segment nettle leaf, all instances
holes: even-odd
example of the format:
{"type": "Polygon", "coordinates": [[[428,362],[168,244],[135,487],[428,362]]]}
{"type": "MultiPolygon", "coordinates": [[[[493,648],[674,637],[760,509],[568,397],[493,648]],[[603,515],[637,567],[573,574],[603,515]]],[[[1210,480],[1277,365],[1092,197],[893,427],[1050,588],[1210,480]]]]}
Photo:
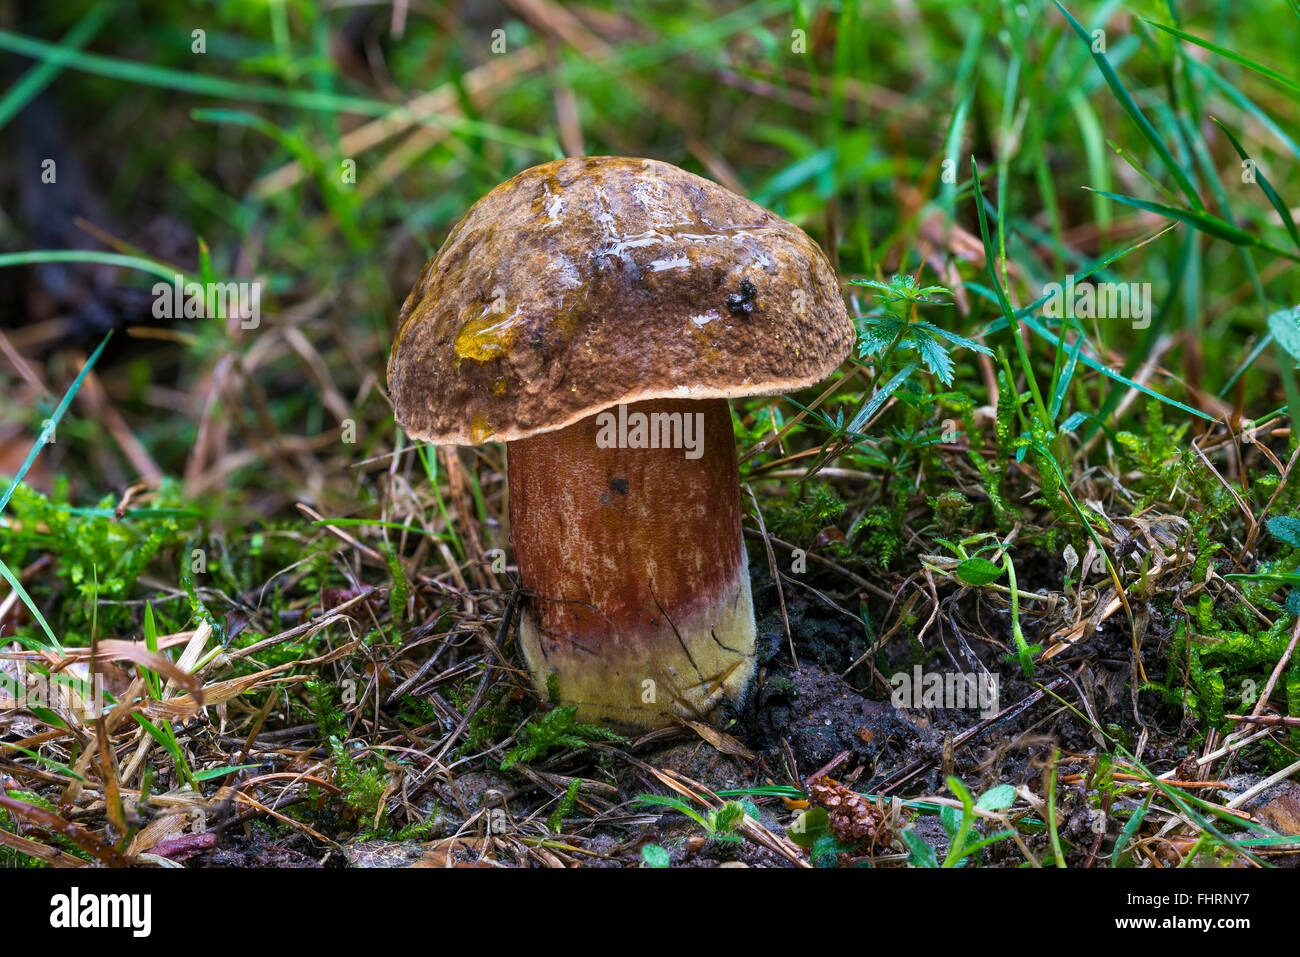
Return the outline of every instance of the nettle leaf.
{"type": "Polygon", "coordinates": [[[860,279],[850,280],[849,284],[880,290],[884,295],[876,296],[880,301],[888,303],[910,303],[914,302],[925,303],[940,303],[944,301],[929,297],[936,295],[951,295],[950,290],[942,286],[917,287],[915,278],[909,274],[896,274],[887,282],[870,279],[860,279]]]}
{"type": "Polygon", "coordinates": [[[849,280],[849,284],[880,290],[874,297],[883,304],[894,306],[902,305],[902,311],[906,311],[906,307],[912,304],[950,304],[949,300],[934,298],[936,296],[952,296],[951,291],[945,287],[937,285],[918,288],[914,277],[909,274],[899,274],[894,276],[887,282],[868,279],[849,280]]]}
{"type": "Polygon", "coordinates": [[[867,316],[860,319],[859,340],[859,356],[865,358],[881,353],[893,343],[906,325],[906,321],[895,316],[867,316]]]}
{"type": "Polygon", "coordinates": [[[923,287],[916,292],[916,301],[927,302],[940,302],[943,301],[929,298],[920,298],[938,294],[951,295],[951,292],[945,287],[936,285],[936,286],[923,287]]]}
{"type": "Polygon", "coordinates": [[[908,342],[918,353],[927,369],[938,377],[945,386],[952,384],[954,365],[941,341],[920,324],[911,326],[908,337],[908,342]]]}
{"type": "Polygon", "coordinates": [[[872,279],[850,279],[847,284],[882,290],[887,292],[892,291],[893,288],[890,283],[872,279]]]}
{"type": "Polygon", "coordinates": [[[1276,516],[1268,520],[1267,525],[1269,532],[1285,544],[1294,547],[1300,547],[1300,519],[1292,516],[1276,516]]]}
{"type": "Polygon", "coordinates": [[[924,327],[932,333],[943,338],[960,347],[970,349],[988,355],[993,355],[992,350],[971,339],[942,328],[930,322],[923,322],[916,324],[924,327]]]}
{"type": "Polygon", "coordinates": [[[976,556],[963,561],[958,565],[956,572],[959,578],[968,585],[981,586],[988,584],[998,579],[1003,574],[1003,569],[986,558],[976,556]]]}

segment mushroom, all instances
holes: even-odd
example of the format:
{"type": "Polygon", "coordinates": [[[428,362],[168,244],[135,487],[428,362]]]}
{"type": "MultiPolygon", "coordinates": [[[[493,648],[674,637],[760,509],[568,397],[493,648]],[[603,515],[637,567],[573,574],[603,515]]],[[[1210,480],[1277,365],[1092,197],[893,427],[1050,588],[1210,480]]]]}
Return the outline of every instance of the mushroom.
{"type": "Polygon", "coordinates": [[[387,378],[398,421],[411,438],[439,444],[507,443],[510,535],[524,593],[520,630],[522,652],[539,693],[577,708],[578,719],[623,729],[660,727],[681,719],[718,720],[723,703],[740,701],[755,670],[755,625],[744,543],[737,460],[728,398],[789,392],[821,382],[841,364],[856,339],[832,269],[816,243],[797,227],[749,200],[668,164],[644,158],[588,157],[555,161],[526,170],[491,191],[471,208],[422,272],[403,306],[387,378]]]}

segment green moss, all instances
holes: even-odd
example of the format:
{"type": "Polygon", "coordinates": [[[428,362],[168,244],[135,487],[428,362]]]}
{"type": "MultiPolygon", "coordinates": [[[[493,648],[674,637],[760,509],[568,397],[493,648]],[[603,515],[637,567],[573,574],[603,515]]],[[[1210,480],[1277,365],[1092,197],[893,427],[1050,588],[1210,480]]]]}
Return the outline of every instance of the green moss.
{"type": "MultiPolygon", "coordinates": [[[[47,585],[48,578],[38,579],[29,590],[51,620],[57,623],[61,643],[79,647],[88,644],[92,619],[97,614],[100,633],[110,634],[130,628],[131,608],[121,602],[141,596],[136,581],[164,551],[180,550],[199,514],[183,508],[177,483],[165,479],[149,508],[129,511],[120,519],[115,516],[115,497],[106,496],[90,509],[70,506],[66,480],[59,480],[49,498],[19,483],[15,488],[4,519],[4,533],[0,535],[0,558],[11,568],[22,568],[43,554],[57,556],[52,570],[58,585],[47,585]]],[[[24,626],[23,634],[43,643],[43,632],[33,626],[24,626]]]]}
{"type": "Polygon", "coordinates": [[[810,488],[801,496],[776,505],[765,519],[774,536],[807,548],[819,531],[839,519],[844,510],[844,503],[832,488],[824,484],[819,484],[810,488]]]}
{"type": "Polygon", "coordinates": [[[860,554],[887,569],[891,561],[898,553],[901,542],[901,536],[899,528],[900,511],[883,505],[870,507],[864,516],[853,528],[852,537],[859,543],[857,547],[860,554]]]}
{"type": "Polygon", "coordinates": [[[581,723],[576,720],[577,706],[564,706],[555,708],[541,715],[534,715],[519,731],[515,744],[507,753],[501,764],[501,769],[506,770],[521,762],[531,762],[558,748],[582,748],[594,741],[620,741],[620,737],[609,729],[599,726],[581,723]]]}
{"type": "Polygon", "coordinates": [[[333,736],[328,740],[334,759],[334,783],[342,790],[341,799],[356,812],[361,828],[357,836],[361,841],[386,834],[387,810],[382,803],[389,784],[389,775],[378,757],[356,758],[351,751],[362,748],[361,742],[345,742],[333,736]]]}
{"type": "Polygon", "coordinates": [[[565,818],[572,814],[582,782],[580,778],[575,778],[569,784],[564,795],[554,811],[547,819],[547,825],[550,830],[556,832],[560,831],[565,818]]]}

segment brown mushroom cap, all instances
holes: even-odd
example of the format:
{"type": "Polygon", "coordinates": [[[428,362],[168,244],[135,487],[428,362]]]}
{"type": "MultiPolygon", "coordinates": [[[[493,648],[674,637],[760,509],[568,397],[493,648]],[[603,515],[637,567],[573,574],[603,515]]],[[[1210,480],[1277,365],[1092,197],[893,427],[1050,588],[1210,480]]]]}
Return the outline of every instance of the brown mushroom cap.
{"type": "Polygon", "coordinates": [[[825,379],[846,357],[856,337],[833,272],[822,251],[802,230],[749,200],[664,162],[637,158],[587,157],[555,161],[526,170],[491,191],[471,208],[423,271],[403,306],[387,371],[397,419],[411,437],[444,445],[513,440],[563,427],[615,404],[661,398],[722,398],[788,392],[825,379]]]}

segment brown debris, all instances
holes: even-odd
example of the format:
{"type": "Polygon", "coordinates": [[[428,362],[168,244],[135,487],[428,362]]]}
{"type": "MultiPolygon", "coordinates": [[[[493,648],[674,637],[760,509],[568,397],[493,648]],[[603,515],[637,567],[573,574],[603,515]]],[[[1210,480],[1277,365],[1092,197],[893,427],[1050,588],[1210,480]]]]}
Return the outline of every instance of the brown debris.
{"type": "Polygon", "coordinates": [[[843,843],[852,844],[868,841],[873,848],[877,843],[886,843],[893,837],[887,825],[886,814],[866,795],[856,792],[828,777],[819,777],[809,785],[810,800],[828,810],[829,827],[832,834],[843,843]]]}

